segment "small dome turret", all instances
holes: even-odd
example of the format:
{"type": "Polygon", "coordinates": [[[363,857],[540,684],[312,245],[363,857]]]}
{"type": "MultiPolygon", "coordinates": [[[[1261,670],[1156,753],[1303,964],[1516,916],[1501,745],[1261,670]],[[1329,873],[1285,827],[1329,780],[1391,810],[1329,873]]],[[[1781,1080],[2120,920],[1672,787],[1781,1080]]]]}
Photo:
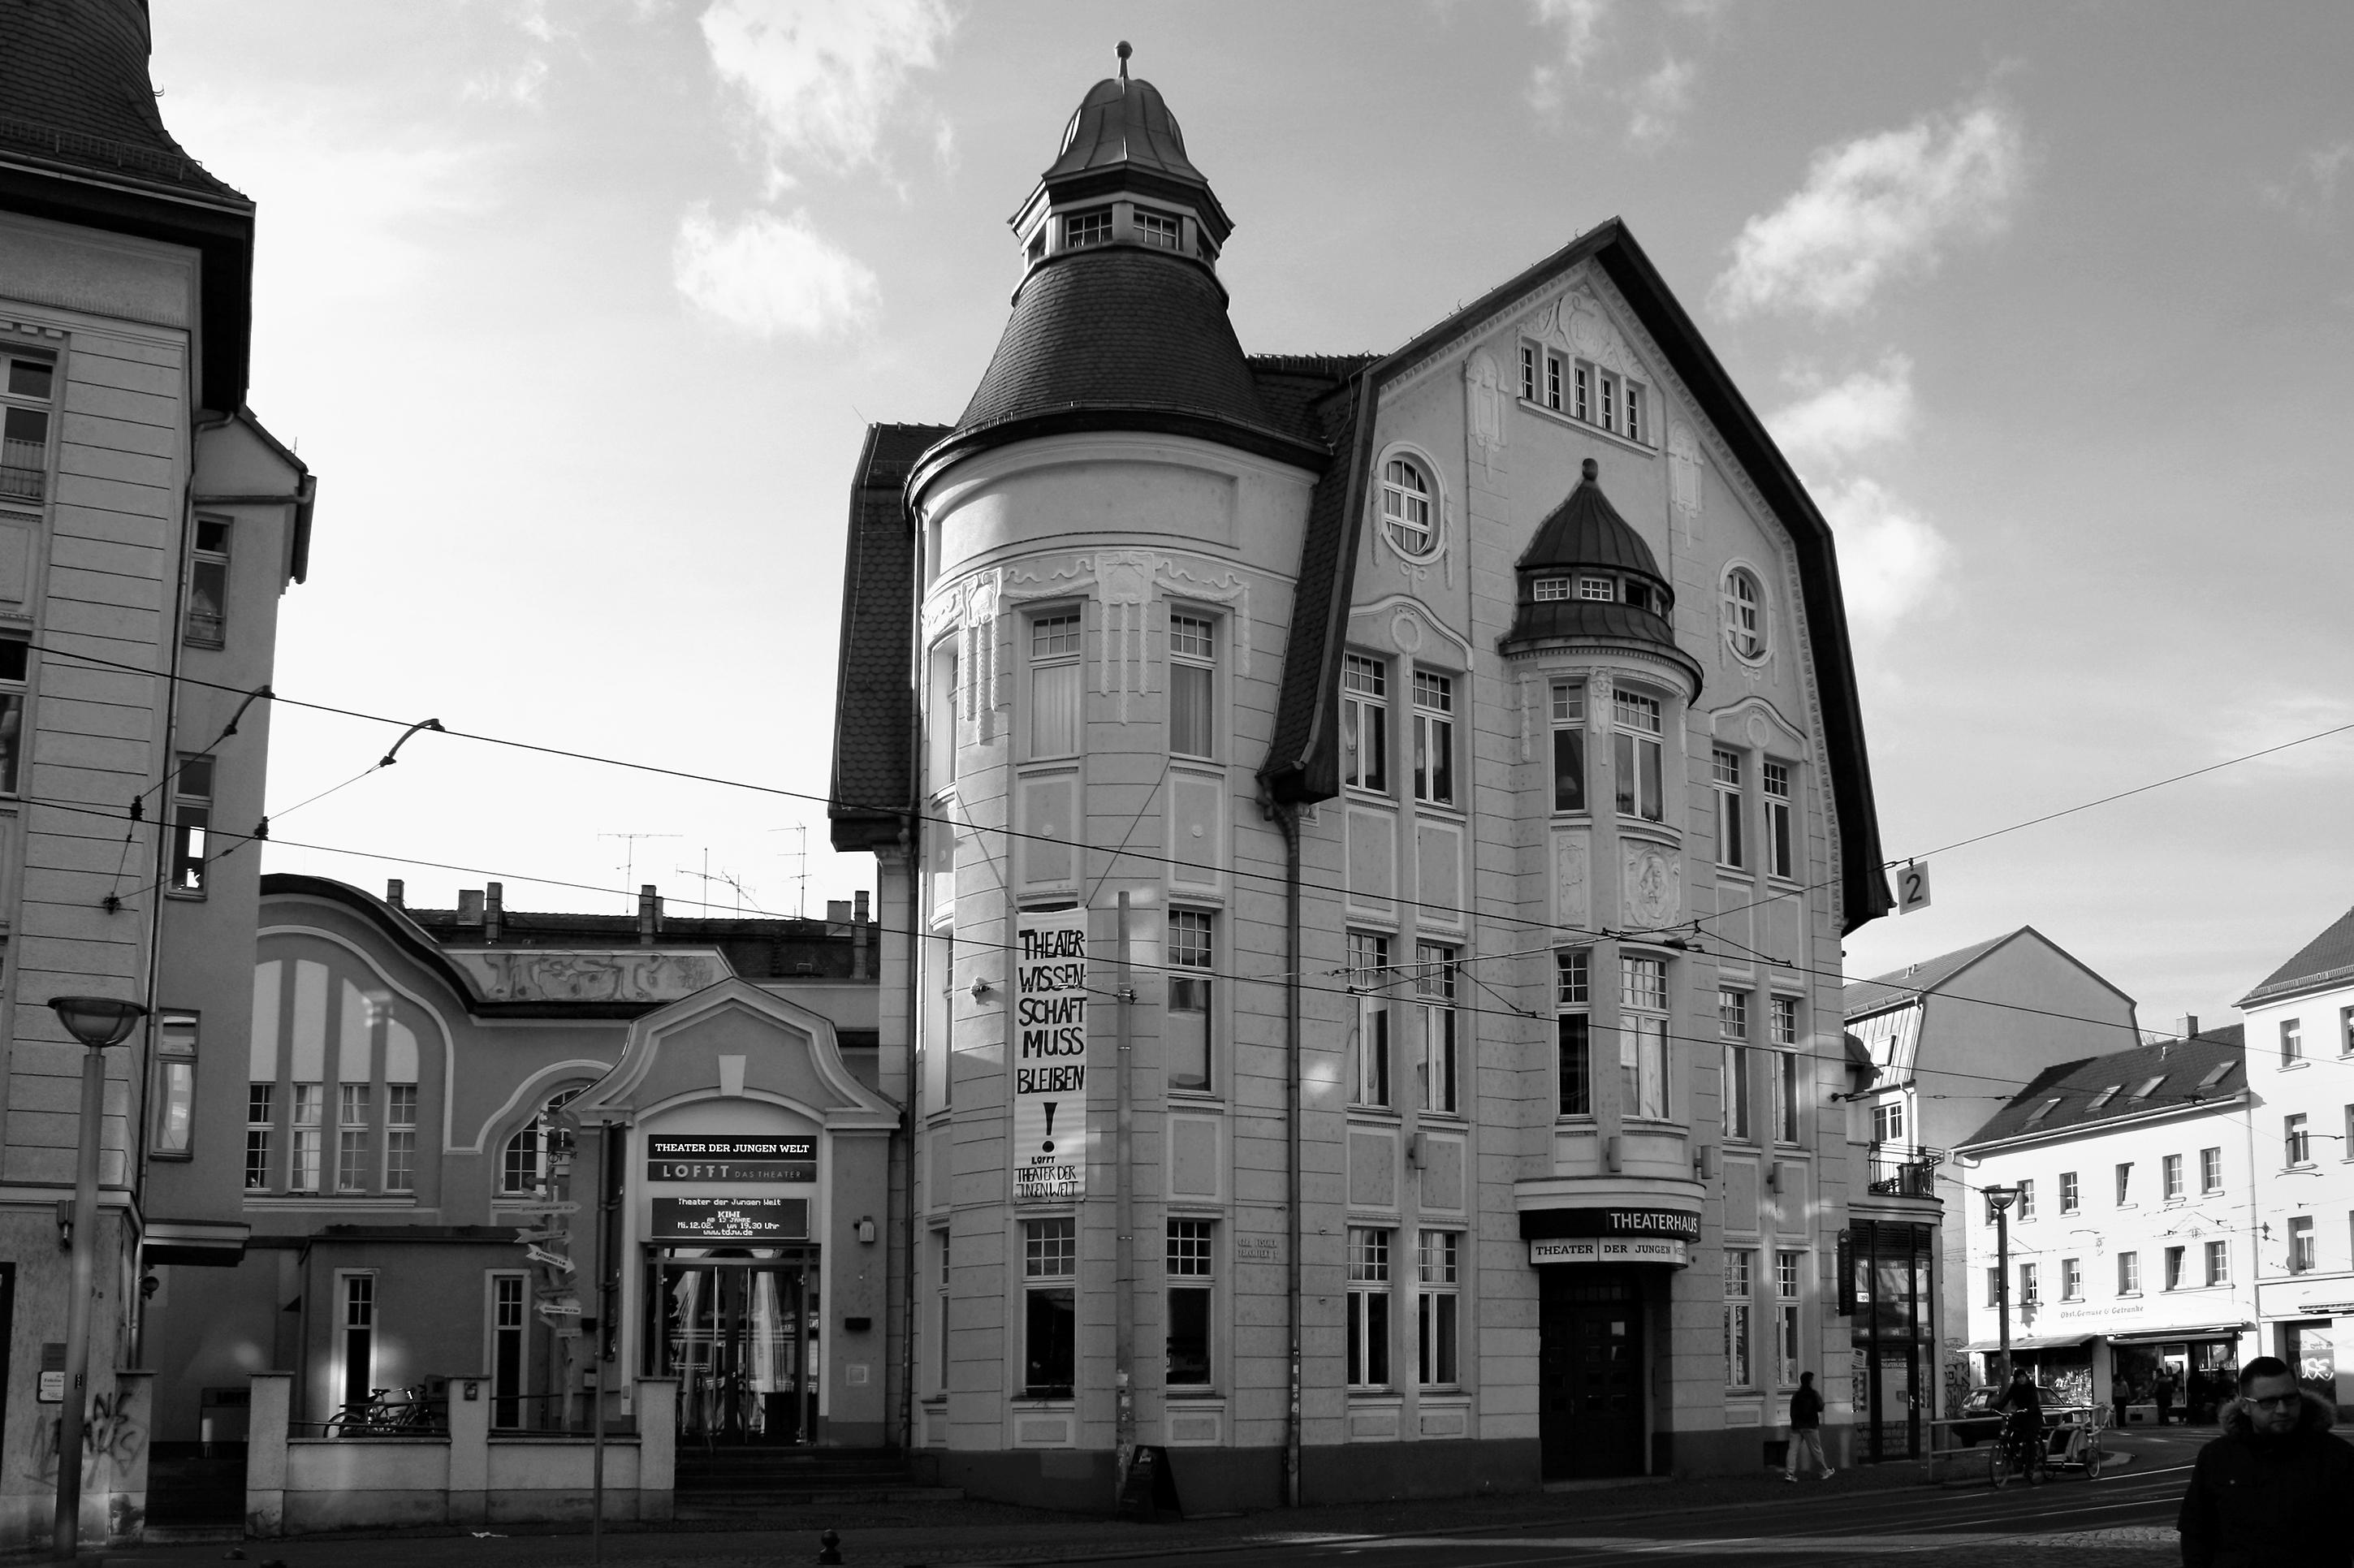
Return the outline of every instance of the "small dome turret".
{"type": "Polygon", "coordinates": [[[1514,622],[1500,647],[1508,654],[1573,646],[1624,647],[1663,654],[1691,675],[1696,691],[1701,678],[1700,664],[1676,644],[1672,628],[1673,592],[1649,547],[1616,510],[1601,489],[1596,461],[1588,457],[1584,462],[1581,482],[1564,502],[1543,519],[1516,567],[1518,588],[1514,622]]]}

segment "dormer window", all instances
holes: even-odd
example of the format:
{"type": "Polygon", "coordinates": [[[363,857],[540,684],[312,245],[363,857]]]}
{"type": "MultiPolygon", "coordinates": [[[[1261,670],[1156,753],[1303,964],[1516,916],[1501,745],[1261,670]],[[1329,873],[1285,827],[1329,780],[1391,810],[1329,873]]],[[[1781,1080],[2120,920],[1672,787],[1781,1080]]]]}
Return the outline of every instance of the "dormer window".
{"type": "Polygon", "coordinates": [[[2103,1089],[2089,1101],[2088,1108],[2096,1109],[2103,1107],[2123,1088],[2123,1085],[2111,1085],[2103,1089]]]}
{"type": "Polygon", "coordinates": [[[1109,243],[1112,237],[1112,217],[1109,208],[1099,208],[1068,215],[1064,218],[1063,249],[1069,249],[1109,243]]]}
{"type": "Polygon", "coordinates": [[[1134,212],[1135,236],[1140,243],[1174,251],[1182,251],[1182,222],[1177,217],[1139,207],[1134,212]]]}
{"type": "Polygon", "coordinates": [[[1570,579],[1566,577],[1538,578],[1533,582],[1532,598],[1539,602],[1567,600],[1570,597],[1570,579]]]}
{"type": "Polygon", "coordinates": [[[1604,577],[1584,576],[1578,581],[1578,598],[1583,601],[1614,602],[1617,597],[1616,586],[1612,579],[1604,577]]]}

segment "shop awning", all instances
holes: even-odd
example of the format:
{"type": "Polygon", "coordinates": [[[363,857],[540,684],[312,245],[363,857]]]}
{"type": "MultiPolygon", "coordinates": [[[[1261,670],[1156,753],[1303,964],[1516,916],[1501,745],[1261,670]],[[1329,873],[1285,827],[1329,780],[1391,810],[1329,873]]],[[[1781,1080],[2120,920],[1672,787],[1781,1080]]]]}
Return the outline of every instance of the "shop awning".
{"type": "Polygon", "coordinates": [[[2144,1344],[2218,1339],[2234,1337],[2251,1328],[2252,1324],[2243,1321],[2161,1330],[2139,1330],[2108,1335],[2111,1344],[2144,1344]]]}
{"type": "MultiPolygon", "coordinates": [[[[2085,1344],[2095,1336],[2089,1333],[2038,1337],[2016,1337],[2011,1340],[2010,1349],[2013,1352],[2073,1348],[2085,1344]]],[[[1969,1342],[1964,1349],[1968,1352],[1995,1351],[2002,1349],[1999,1339],[1969,1342]]]]}

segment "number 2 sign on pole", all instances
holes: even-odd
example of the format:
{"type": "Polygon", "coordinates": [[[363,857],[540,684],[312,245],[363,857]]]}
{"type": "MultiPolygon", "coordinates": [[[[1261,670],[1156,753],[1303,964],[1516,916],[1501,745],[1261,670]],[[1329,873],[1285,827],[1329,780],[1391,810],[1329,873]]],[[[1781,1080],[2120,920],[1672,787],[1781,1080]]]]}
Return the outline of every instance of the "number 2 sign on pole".
{"type": "Polygon", "coordinates": [[[1929,867],[1925,863],[1908,862],[1898,873],[1898,914],[1906,914],[1931,906],[1931,895],[1929,867]]]}

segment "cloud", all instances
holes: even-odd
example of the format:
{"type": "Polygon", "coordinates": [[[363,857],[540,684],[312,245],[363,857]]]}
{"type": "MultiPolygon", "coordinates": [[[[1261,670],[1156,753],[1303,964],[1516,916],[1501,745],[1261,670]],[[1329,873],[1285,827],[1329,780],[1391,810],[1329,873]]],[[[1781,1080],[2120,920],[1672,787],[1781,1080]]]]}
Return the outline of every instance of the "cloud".
{"type": "Polygon", "coordinates": [[[1627,139],[1638,147],[1654,147],[1671,138],[1681,117],[1690,107],[1691,90],[1698,73],[1695,64],[1669,56],[1658,69],[1625,93],[1631,112],[1627,139]]]}
{"type": "Polygon", "coordinates": [[[1602,26],[1611,8],[1612,0],[1532,0],[1531,11],[1537,25],[1556,32],[1559,63],[1543,62],[1532,69],[1529,101],[1540,112],[1551,114],[1560,108],[1567,84],[1582,79],[1586,66],[1600,47],[1602,26]]]}
{"type": "Polygon", "coordinates": [[[1801,466],[1836,464],[1871,448],[1909,440],[1917,413],[1912,383],[1912,360],[1893,350],[1884,356],[1877,369],[1858,371],[1831,385],[1820,387],[1768,417],[1767,423],[1786,452],[1801,466]]]}
{"type": "Polygon", "coordinates": [[[2287,211],[2304,223],[2317,226],[2327,222],[2334,216],[2338,187],[2341,175],[2354,170],[2354,139],[2306,152],[2298,161],[2295,173],[2286,180],[2264,184],[2260,191],[2268,205],[2287,211]]]}
{"type": "Polygon", "coordinates": [[[700,19],[702,30],[716,71],[745,98],[774,158],[806,161],[837,173],[879,163],[893,109],[915,70],[935,69],[957,22],[943,0],[858,0],[858,4],[837,4],[832,0],[716,0],[700,19]]]}
{"type": "Polygon", "coordinates": [[[867,325],[880,306],[880,286],[873,270],[816,232],[801,211],[784,217],[756,210],[732,227],[723,228],[700,206],[684,217],[673,252],[673,282],[695,308],[758,337],[819,337],[867,325]]]}
{"type": "Polygon", "coordinates": [[[1928,603],[1952,564],[1955,552],[1942,535],[1875,480],[1859,476],[1817,491],[1818,500],[1835,534],[1849,624],[1861,633],[1877,636],[1892,630],[1904,617],[1928,603]]]}
{"type": "Polygon", "coordinates": [[[1749,218],[1733,247],[1733,261],[1712,290],[1712,303],[1728,317],[1796,309],[1821,318],[1856,314],[1869,305],[1879,288],[1892,281],[1934,274],[1951,242],[1988,238],[2003,231],[2026,181],[2025,153],[2019,125],[1996,106],[1982,104],[1955,117],[1924,117],[1908,126],[1819,150],[1800,189],[1771,213],[1749,218]]]}

